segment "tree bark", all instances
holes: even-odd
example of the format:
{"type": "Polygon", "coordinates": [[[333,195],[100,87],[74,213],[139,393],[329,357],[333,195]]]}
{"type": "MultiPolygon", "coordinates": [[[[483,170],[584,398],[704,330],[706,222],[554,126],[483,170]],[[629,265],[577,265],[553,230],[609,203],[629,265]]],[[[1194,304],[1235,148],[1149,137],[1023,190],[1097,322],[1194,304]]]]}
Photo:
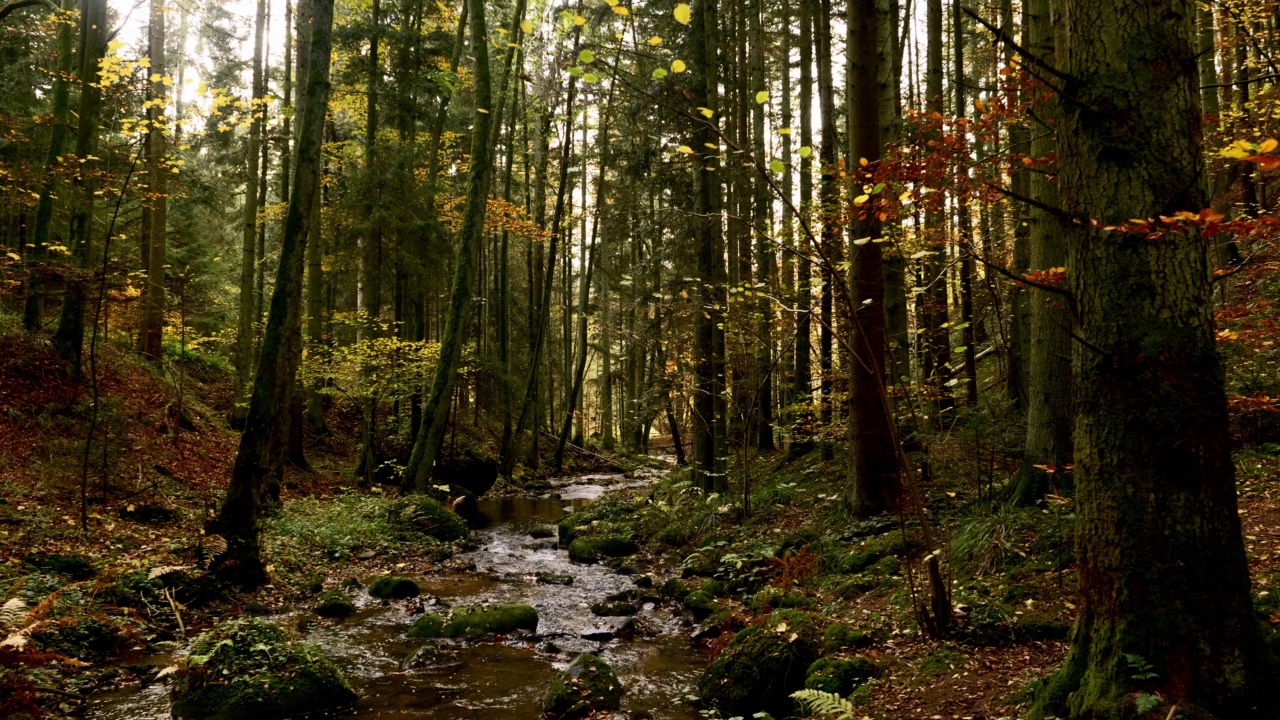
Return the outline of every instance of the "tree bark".
{"type": "Polygon", "coordinates": [[[1160,704],[1149,717],[1183,714],[1226,719],[1274,716],[1260,664],[1261,646],[1238,514],[1222,365],[1215,343],[1209,246],[1192,225],[1165,226],[1159,234],[1108,232],[1106,226],[1206,207],[1200,104],[1196,67],[1195,4],[1190,0],[1065,0],[1059,67],[1071,80],[1072,100],[1061,103],[1058,154],[1062,209],[1076,221],[1067,225],[1067,284],[1076,308],[1073,360],[1076,371],[1075,470],[1080,606],[1070,656],[1040,702],[1040,710],[1077,719],[1115,720],[1133,717],[1134,693],[1159,693],[1160,704]]]}
{"type": "Polygon", "coordinates": [[[241,586],[254,587],[267,580],[260,553],[259,540],[262,484],[274,454],[281,445],[290,407],[289,395],[295,380],[298,354],[290,350],[290,334],[300,326],[304,253],[319,183],[322,137],[330,87],[329,78],[333,0],[313,0],[313,15],[308,52],[307,79],[301,101],[301,117],[297,141],[296,180],[289,201],[281,243],[280,262],[270,304],[262,346],[239,447],[224,501],[211,529],[225,537],[229,546],[217,570],[222,577],[241,586]]]}
{"type": "Polygon", "coordinates": [[[489,181],[492,169],[492,147],[490,141],[490,110],[492,103],[484,0],[470,0],[470,28],[474,61],[475,112],[466,203],[460,232],[450,304],[434,379],[423,410],[424,421],[416,438],[405,475],[416,492],[429,491],[433,470],[443,443],[456,372],[465,333],[463,325],[468,320],[472,294],[472,266],[484,231],[489,181]]]}
{"type": "Polygon", "coordinates": [[[154,361],[160,361],[162,354],[162,335],[164,322],[167,215],[166,180],[169,173],[165,163],[167,149],[164,106],[168,95],[163,80],[166,73],[165,42],[165,7],[162,0],[150,0],[148,39],[151,66],[149,71],[152,106],[148,108],[149,133],[148,144],[148,192],[150,204],[150,231],[146,264],[147,274],[142,302],[143,306],[140,333],[140,351],[143,356],[154,361]]]}

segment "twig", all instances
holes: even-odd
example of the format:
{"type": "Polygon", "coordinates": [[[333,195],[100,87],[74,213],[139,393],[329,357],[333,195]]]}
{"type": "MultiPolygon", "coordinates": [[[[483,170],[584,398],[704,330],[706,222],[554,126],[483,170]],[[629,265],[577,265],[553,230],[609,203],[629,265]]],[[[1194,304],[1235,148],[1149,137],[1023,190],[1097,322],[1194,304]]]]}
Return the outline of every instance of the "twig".
{"type": "Polygon", "coordinates": [[[163,590],[163,594],[173,612],[178,625],[181,636],[185,639],[186,637],[185,627],[176,604],[168,587],[164,587],[163,590]]]}

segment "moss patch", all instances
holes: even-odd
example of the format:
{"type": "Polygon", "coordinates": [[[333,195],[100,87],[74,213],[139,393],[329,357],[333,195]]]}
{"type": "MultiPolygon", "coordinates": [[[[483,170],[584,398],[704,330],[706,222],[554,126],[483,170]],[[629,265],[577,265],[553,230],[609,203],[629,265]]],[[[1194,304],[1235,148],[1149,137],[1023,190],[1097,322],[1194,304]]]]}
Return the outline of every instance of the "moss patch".
{"type": "Polygon", "coordinates": [[[439,540],[447,542],[469,537],[469,530],[464,521],[438,501],[425,496],[413,495],[400,501],[395,507],[398,514],[397,520],[439,540]]]}
{"type": "Polygon", "coordinates": [[[722,653],[708,666],[699,683],[699,695],[723,713],[731,715],[748,715],[763,710],[779,717],[790,716],[792,708],[790,694],[804,686],[808,668],[817,660],[821,639],[815,624],[805,613],[791,610],[780,610],[770,615],[763,624],[750,627],[738,633],[722,653]]]}
{"type": "Polygon", "coordinates": [[[249,717],[284,717],[336,709],[351,705],[358,699],[336,666],[314,646],[292,643],[280,627],[259,619],[245,619],[222,623],[195,641],[188,663],[177,674],[171,693],[173,717],[191,720],[230,720],[249,717]]]}
{"type": "Polygon", "coordinates": [[[430,614],[418,619],[408,631],[409,637],[424,638],[456,638],[474,639],[488,636],[509,634],[517,630],[537,631],[538,617],[536,609],[526,604],[503,604],[486,606],[469,606],[456,608],[445,613],[430,614]]]}
{"type": "Polygon", "coordinates": [[[635,542],[623,537],[612,536],[597,538],[579,538],[572,541],[569,545],[568,552],[571,561],[582,563],[593,563],[598,561],[602,558],[615,558],[628,556],[636,553],[639,549],[635,542]]]}
{"type": "Polygon", "coordinates": [[[400,599],[414,597],[420,594],[420,588],[414,580],[399,576],[383,576],[374,580],[369,587],[369,592],[373,597],[385,599],[400,599]]]}
{"type": "Polygon", "coordinates": [[[806,688],[819,690],[845,696],[851,693],[860,685],[875,675],[875,666],[871,661],[861,657],[846,659],[824,657],[816,661],[809,667],[805,683],[806,688]]]}
{"type": "Polygon", "coordinates": [[[544,700],[543,709],[545,713],[567,720],[586,717],[599,710],[619,710],[624,690],[612,668],[599,657],[583,653],[564,671],[559,672],[552,681],[544,700]]]}

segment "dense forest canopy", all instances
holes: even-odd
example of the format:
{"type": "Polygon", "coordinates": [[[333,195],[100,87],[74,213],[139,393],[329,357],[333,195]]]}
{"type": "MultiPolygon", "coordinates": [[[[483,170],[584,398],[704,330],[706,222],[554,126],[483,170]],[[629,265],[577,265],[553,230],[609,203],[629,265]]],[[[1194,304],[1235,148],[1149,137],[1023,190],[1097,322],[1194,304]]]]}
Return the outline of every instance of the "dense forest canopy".
{"type": "MultiPolygon", "coordinates": [[[[1254,0],[583,0],[250,0],[246,1],[12,0],[0,5],[0,416],[0,519],[20,529],[0,540],[11,566],[46,573],[61,552],[109,541],[102,569],[151,564],[152,595],[185,641],[191,589],[208,578],[224,608],[284,602],[275,586],[339,593],[339,565],[404,555],[442,572],[450,555],[477,552],[458,513],[480,529],[486,495],[560,500],[561,479],[604,467],[639,479],[559,525],[571,561],[620,563],[642,549],[652,567],[707,581],[653,599],[693,615],[709,662],[694,700],[711,713],[897,717],[895,709],[1071,719],[1275,717],[1266,693],[1276,673],[1271,554],[1256,538],[1275,516],[1266,484],[1280,438],[1275,336],[1279,75],[1280,29],[1273,4],[1254,0]],[[989,623],[1032,645],[1037,671],[1019,696],[893,704],[908,662],[890,636],[978,654],[989,623]],[[166,560],[127,539],[142,506],[186,518],[171,533],[194,538],[166,560]],[[800,676],[748,653],[787,627],[800,676]],[[374,551],[327,525],[359,520],[400,549],[374,551]],[[834,621],[859,614],[892,634],[841,636],[834,621]],[[325,570],[281,559],[311,541],[325,570]],[[63,518],[53,535],[32,531],[30,511],[63,518]],[[1003,589],[1033,575],[1051,601],[1003,589]],[[1027,629],[1038,601],[1062,632],[1027,629]],[[735,582],[753,567],[770,589],[735,582]],[[730,692],[757,663],[762,681],[730,692]]],[[[54,655],[80,656],[43,638],[60,602],[100,609],[97,591],[73,602],[21,592],[37,583],[4,575],[0,653],[23,671],[0,669],[0,710],[31,715],[75,711],[84,698],[38,675],[54,655]]],[[[201,694],[204,663],[230,662],[224,676],[254,676],[218,648],[290,642],[273,623],[216,625],[175,669],[173,715],[211,718],[233,706],[201,694]]],[[[475,639],[482,615],[511,633],[535,631],[516,605],[480,606],[416,624],[410,635],[475,639]]],[[[605,661],[577,658],[560,679],[587,698],[569,707],[548,693],[546,712],[568,718],[619,706],[611,688],[580,687],[581,677],[614,676],[605,661]]],[[[246,705],[268,715],[349,704],[357,693],[319,657],[311,706],[246,705]]]]}

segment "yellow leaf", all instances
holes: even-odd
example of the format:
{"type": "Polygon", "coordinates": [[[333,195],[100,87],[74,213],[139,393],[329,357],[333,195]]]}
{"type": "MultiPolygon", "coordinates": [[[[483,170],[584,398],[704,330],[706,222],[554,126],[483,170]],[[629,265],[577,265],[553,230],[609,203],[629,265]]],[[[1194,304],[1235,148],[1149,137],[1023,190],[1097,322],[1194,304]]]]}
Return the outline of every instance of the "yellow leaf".
{"type": "Polygon", "coordinates": [[[708,108],[703,107],[699,107],[698,109],[700,113],[706,118],[712,118],[714,115],[714,111],[708,108]]]}
{"type": "Polygon", "coordinates": [[[757,104],[764,104],[769,100],[769,95],[767,91],[760,91],[756,93],[755,98],[757,104]]]}
{"type": "Polygon", "coordinates": [[[689,4],[681,3],[676,6],[673,13],[676,20],[681,24],[687,25],[691,20],[691,10],[689,4]]]}
{"type": "Polygon", "coordinates": [[[648,45],[656,47],[662,44],[663,40],[660,36],[655,35],[648,39],[648,45]]]}
{"type": "Polygon", "coordinates": [[[1264,141],[1258,147],[1258,154],[1266,154],[1275,150],[1280,145],[1280,141],[1274,139],[1268,139],[1264,141]]]}
{"type": "Polygon", "coordinates": [[[671,68],[672,72],[677,73],[682,73],[686,70],[686,66],[685,62],[679,59],[674,59],[671,64],[671,68]]]}
{"type": "Polygon", "coordinates": [[[612,8],[614,13],[620,16],[625,17],[630,15],[629,9],[623,6],[615,6],[612,8]]]}
{"type": "Polygon", "coordinates": [[[682,145],[678,147],[678,152],[689,154],[693,154],[694,152],[692,148],[687,145],[682,145]]]}
{"type": "Polygon", "coordinates": [[[791,135],[792,133],[791,128],[780,128],[777,132],[781,135],[791,135]]]}
{"type": "Polygon", "coordinates": [[[582,26],[586,24],[587,20],[586,18],[580,15],[575,15],[573,19],[575,26],[582,26]]]}
{"type": "Polygon", "coordinates": [[[534,28],[532,23],[528,20],[523,20],[520,25],[521,30],[526,34],[533,34],[534,28]]]}
{"type": "Polygon", "coordinates": [[[868,201],[870,196],[866,194],[862,194],[855,198],[853,202],[855,206],[860,206],[864,204],[868,201]]]}

